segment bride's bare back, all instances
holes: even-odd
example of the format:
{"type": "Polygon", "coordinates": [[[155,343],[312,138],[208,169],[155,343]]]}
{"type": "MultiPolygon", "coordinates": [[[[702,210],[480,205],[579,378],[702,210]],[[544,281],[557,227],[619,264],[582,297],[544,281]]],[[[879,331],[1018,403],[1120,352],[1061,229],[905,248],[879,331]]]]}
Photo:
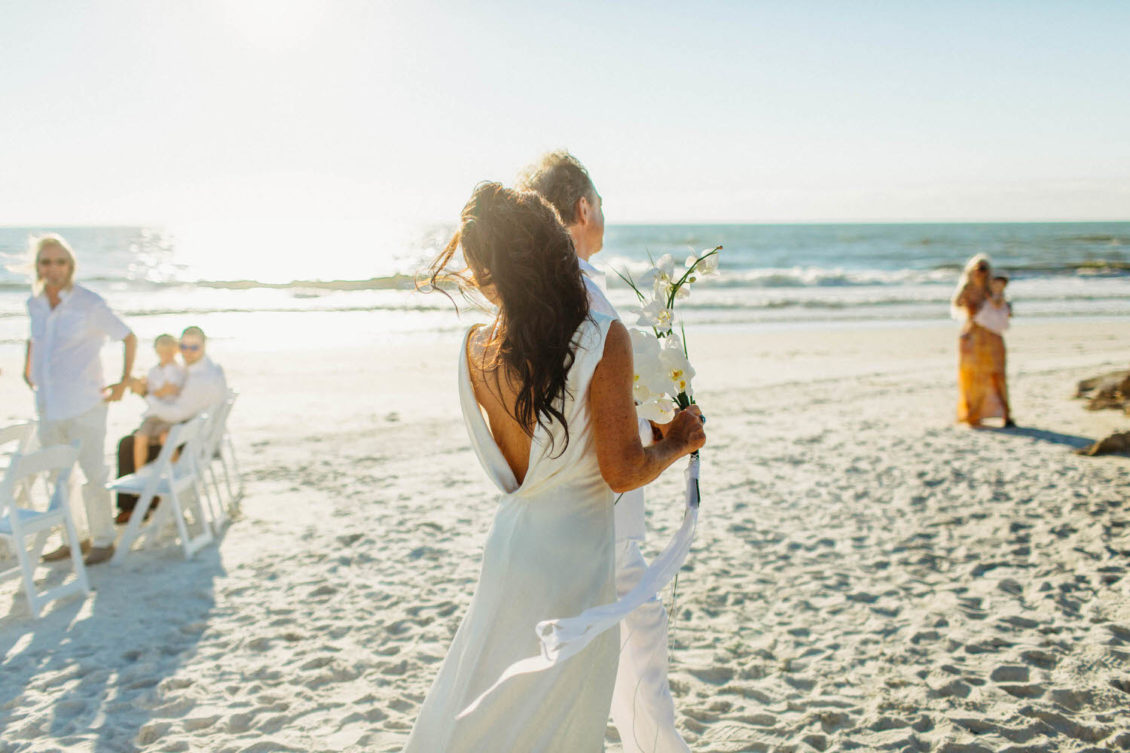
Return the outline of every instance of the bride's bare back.
{"type": "MultiPolygon", "coordinates": [[[[589,399],[594,414],[593,427],[598,457],[604,478],[617,493],[638,487],[649,482],[679,457],[702,446],[705,441],[697,407],[693,407],[685,416],[681,412],[667,429],[666,440],[645,449],[640,443],[632,391],[632,359],[630,337],[621,323],[613,322],[602,358],[593,377],[589,399]]],[[[486,414],[491,433],[518,483],[522,483],[529,469],[533,427],[524,427],[513,417],[517,391],[505,365],[497,361],[497,343],[493,341],[487,328],[477,328],[470,336],[466,355],[473,392],[477,403],[486,414]]]]}
{"type": "Polygon", "coordinates": [[[507,368],[497,360],[497,342],[491,340],[489,328],[481,327],[474,331],[468,341],[468,352],[464,355],[468,360],[469,372],[476,401],[486,414],[491,433],[518,483],[522,483],[528,470],[532,437],[528,431],[533,427],[522,427],[514,417],[517,394],[513,379],[508,378],[507,368]]]}

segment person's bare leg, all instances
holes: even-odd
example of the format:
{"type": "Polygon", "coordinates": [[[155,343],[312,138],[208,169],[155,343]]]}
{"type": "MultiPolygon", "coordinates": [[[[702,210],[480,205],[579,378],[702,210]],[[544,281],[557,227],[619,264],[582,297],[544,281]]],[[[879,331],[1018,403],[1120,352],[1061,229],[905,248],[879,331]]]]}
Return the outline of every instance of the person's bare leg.
{"type": "Polygon", "coordinates": [[[149,438],[140,432],[134,433],[133,451],[135,472],[140,470],[148,461],[149,438]]]}

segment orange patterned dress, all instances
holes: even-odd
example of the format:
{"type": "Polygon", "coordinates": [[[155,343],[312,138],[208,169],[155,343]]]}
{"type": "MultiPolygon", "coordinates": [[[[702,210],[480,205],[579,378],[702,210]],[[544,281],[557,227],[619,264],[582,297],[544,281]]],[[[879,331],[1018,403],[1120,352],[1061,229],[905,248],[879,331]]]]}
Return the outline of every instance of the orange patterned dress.
{"type": "Polygon", "coordinates": [[[993,375],[1003,375],[1005,370],[1003,338],[982,326],[971,321],[966,324],[959,339],[958,395],[957,420],[975,426],[986,418],[1003,417],[1003,406],[993,386],[993,375]]]}

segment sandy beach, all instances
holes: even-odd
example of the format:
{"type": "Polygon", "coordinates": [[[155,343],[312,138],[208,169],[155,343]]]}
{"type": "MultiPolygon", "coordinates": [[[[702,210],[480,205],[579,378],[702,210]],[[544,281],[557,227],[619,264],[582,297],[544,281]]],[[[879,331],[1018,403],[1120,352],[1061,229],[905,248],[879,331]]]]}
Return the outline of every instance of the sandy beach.
{"type": "MultiPolygon", "coordinates": [[[[695,752],[880,750],[952,753],[1130,750],[1130,458],[1076,456],[1070,450],[1128,425],[1117,412],[1089,413],[1071,396],[1077,380],[1127,365],[1130,336],[1125,320],[1019,321],[1007,338],[1016,430],[969,430],[954,425],[955,329],[953,325],[807,327],[689,332],[699,402],[711,418],[703,465],[703,507],[695,546],[680,579],[672,629],[671,678],[681,731],[695,752]]],[[[467,443],[454,388],[458,335],[438,335],[417,345],[360,341],[348,347],[257,352],[218,339],[211,352],[242,394],[231,420],[247,486],[241,514],[219,542],[187,562],[172,544],[134,554],[123,567],[92,567],[93,596],[54,603],[35,621],[13,579],[0,584],[0,751],[399,751],[471,594],[495,496],[467,443]]],[[[652,555],[679,524],[682,474],[674,468],[648,492],[652,555]]],[[[31,399],[18,377],[22,358],[9,350],[0,355],[0,422],[30,416],[31,399]]],[[[111,409],[111,436],[132,430],[141,408],[136,398],[111,409]]],[[[621,750],[611,726],[606,750],[621,750]]]]}

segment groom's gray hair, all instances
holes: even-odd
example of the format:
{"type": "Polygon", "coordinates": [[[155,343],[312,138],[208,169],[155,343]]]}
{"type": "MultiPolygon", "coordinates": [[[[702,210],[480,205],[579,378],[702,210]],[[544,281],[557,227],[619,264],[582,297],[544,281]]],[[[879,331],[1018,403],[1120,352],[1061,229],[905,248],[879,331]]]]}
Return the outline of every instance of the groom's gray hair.
{"type": "Polygon", "coordinates": [[[566,150],[557,150],[545,154],[534,163],[523,170],[518,179],[518,188],[535,192],[542,196],[557,212],[563,224],[567,226],[574,224],[577,220],[577,202],[582,198],[592,200],[597,192],[587,170],[579,160],[566,150]]]}

